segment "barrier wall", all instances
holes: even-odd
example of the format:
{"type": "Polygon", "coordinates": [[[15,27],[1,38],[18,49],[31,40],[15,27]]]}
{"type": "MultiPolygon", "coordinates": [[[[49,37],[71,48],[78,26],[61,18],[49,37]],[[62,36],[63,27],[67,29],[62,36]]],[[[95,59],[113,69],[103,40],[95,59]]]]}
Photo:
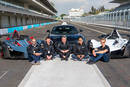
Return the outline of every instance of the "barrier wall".
{"type": "Polygon", "coordinates": [[[107,12],[101,13],[97,15],[92,15],[84,17],[74,18],[70,20],[77,22],[82,22],[90,24],[93,24],[106,26],[115,27],[119,28],[128,29],[130,30],[130,8],[122,10],[111,12],[107,12]]]}
{"type": "Polygon", "coordinates": [[[38,27],[47,25],[52,24],[57,22],[48,22],[46,23],[36,24],[24,26],[14,27],[10,28],[0,29],[0,35],[1,35],[14,32],[14,30],[21,31],[26,30],[24,29],[29,29],[38,27]]]}

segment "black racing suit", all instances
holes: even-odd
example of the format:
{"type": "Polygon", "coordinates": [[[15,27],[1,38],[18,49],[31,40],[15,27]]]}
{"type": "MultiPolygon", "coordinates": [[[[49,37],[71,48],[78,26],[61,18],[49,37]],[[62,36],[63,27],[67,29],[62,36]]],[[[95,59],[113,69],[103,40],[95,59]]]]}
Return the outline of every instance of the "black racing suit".
{"type": "Polygon", "coordinates": [[[84,42],[82,45],[78,43],[75,45],[74,51],[74,55],[77,55],[75,56],[79,55],[83,55],[87,56],[88,54],[88,49],[86,44],[84,42]]]}
{"type": "Polygon", "coordinates": [[[71,50],[69,42],[67,42],[64,44],[63,42],[59,42],[58,45],[57,50],[58,48],[58,52],[61,58],[64,59],[63,57],[64,55],[66,60],[67,59],[68,61],[68,57],[69,57],[71,52],[69,51],[71,50]],[[64,53],[60,51],[63,50],[70,50],[66,53],[64,53]]]}
{"type": "Polygon", "coordinates": [[[52,42],[51,41],[49,46],[47,43],[47,42],[44,43],[45,51],[44,49],[45,55],[46,58],[48,54],[48,56],[52,55],[52,59],[55,55],[55,52],[54,47],[52,42]]]}
{"type": "Polygon", "coordinates": [[[36,43],[35,47],[33,44],[32,46],[32,44],[27,47],[28,57],[28,58],[30,62],[36,60],[34,59],[38,59],[39,62],[40,58],[39,60],[40,56],[36,56],[32,53],[41,53],[41,48],[40,44],[36,43]]]}

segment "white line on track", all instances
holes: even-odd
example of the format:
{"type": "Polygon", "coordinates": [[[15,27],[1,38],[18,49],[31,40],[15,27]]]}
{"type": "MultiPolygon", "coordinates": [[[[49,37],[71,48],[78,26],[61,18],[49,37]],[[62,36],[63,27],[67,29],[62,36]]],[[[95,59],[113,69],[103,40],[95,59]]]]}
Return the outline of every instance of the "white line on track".
{"type": "Polygon", "coordinates": [[[0,80],[9,72],[7,71],[6,71],[0,76],[0,80]]]}
{"type": "MultiPolygon", "coordinates": [[[[100,28],[104,29],[104,28],[108,30],[114,30],[112,28],[104,27],[103,27],[99,25],[99,26],[95,24],[91,24],[94,25],[96,25],[94,26],[100,28]]],[[[126,33],[127,32],[129,31],[118,30],[118,31],[126,33]]],[[[113,28],[114,28],[114,27],[113,26],[113,28]]]]}
{"type": "Polygon", "coordinates": [[[74,24],[80,27],[82,27],[86,29],[87,28],[89,30],[97,32],[102,34],[106,34],[106,33],[93,29],[86,26],[81,25],[83,26],[76,24],[74,24]]]}
{"type": "MultiPolygon", "coordinates": [[[[89,26],[94,25],[96,25],[94,26],[100,28],[104,29],[104,28],[108,30],[113,30],[113,29],[106,26],[105,26],[98,24],[92,24],[84,23],[82,24],[91,25],[89,26]]],[[[129,31],[119,30],[118,31],[126,33],[127,32],[129,31]]],[[[114,26],[113,28],[115,28],[114,26]]]]}

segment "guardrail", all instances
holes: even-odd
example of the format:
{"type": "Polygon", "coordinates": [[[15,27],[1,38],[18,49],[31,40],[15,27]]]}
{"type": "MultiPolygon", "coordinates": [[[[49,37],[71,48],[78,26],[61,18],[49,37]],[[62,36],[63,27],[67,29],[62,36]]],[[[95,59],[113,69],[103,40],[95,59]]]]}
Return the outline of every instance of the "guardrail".
{"type": "Polygon", "coordinates": [[[1,35],[14,32],[14,30],[21,31],[26,30],[24,29],[29,29],[38,27],[47,25],[55,23],[58,23],[56,22],[46,22],[48,23],[43,23],[30,25],[24,26],[14,27],[2,29],[0,29],[0,35],[1,35]]]}
{"type": "Polygon", "coordinates": [[[77,18],[71,19],[72,21],[81,22],[87,23],[90,24],[95,24],[108,26],[120,28],[130,29],[130,9],[124,9],[126,10],[122,10],[111,12],[106,12],[101,14],[89,16],[77,18]]]}

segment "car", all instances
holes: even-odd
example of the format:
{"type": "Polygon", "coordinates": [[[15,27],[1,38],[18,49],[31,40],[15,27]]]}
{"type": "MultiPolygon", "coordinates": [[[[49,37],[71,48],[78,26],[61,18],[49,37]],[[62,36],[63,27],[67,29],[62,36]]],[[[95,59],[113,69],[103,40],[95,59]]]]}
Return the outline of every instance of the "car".
{"type": "MultiPolygon", "coordinates": [[[[27,47],[32,43],[30,41],[32,37],[31,38],[27,35],[21,35],[18,33],[19,32],[15,30],[12,34],[8,35],[9,36],[5,39],[7,40],[1,41],[2,49],[2,53],[0,54],[3,54],[3,58],[28,58],[28,56],[27,47]]],[[[42,41],[38,41],[39,43],[42,41]]]]}
{"type": "Polygon", "coordinates": [[[84,41],[86,41],[85,38],[85,37],[80,33],[84,31],[80,29],[79,31],[75,26],[71,25],[63,24],[62,25],[56,26],[55,25],[51,31],[49,30],[46,31],[49,33],[48,35],[54,43],[55,49],[57,51],[56,47],[57,47],[58,42],[61,41],[61,37],[64,36],[68,37],[67,38],[68,43],[69,42],[72,47],[72,49],[75,44],[76,43],[77,43],[78,38],[81,37],[82,37],[84,41]]]}
{"type": "MultiPolygon", "coordinates": [[[[110,34],[104,35],[104,34],[98,37],[99,38],[106,38],[106,45],[108,45],[110,49],[111,57],[119,56],[118,57],[120,56],[121,58],[121,56],[130,57],[130,41],[129,40],[122,37],[121,34],[120,35],[117,29],[114,29],[110,34]]],[[[88,48],[90,53],[92,53],[92,49],[97,48],[101,46],[100,41],[98,41],[94,39],[90,40],[88,42],[88,48]]]]}

